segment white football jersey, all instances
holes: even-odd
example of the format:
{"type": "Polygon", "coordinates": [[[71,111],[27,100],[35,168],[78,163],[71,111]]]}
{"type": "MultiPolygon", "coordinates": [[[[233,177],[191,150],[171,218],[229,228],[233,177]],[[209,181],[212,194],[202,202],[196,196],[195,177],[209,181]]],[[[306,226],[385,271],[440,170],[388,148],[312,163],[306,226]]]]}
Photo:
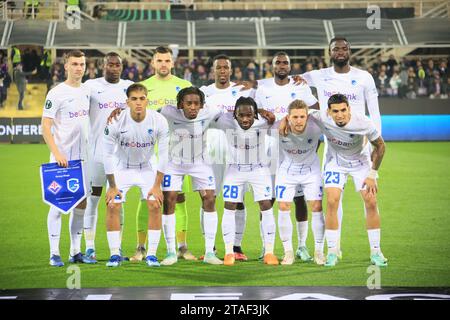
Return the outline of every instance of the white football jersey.
{"type": "Polygon", "coordinates": [[[89,116],[90,126],[89,143],[95,162],[101,162],[103,158],[102,152],[103,148],[101,147],[103,132],[107,124],[107,119],[113,110],[117,108],[124,109],[127,107],[126,100],[127,99],[126,92],[127,89],[133,82],[129,80],[121,80],[117,83],[110,83],[106,81],[104,77],[88,80],[84,83],[91,89],[89,116]]]}
{"type": "Polygon", "coordinates": [[[340,166],[345,167],[355,167],[363,164],[370,163],[370,153],[369,149],[364,147],[368,144],[367,140],[372,141],[378,139],[380,135],[372,121],[366,116],[358,113],[352,114],[349,122],[343,127],[338,127],[332,118],[325,113],[317,110],[311,110],[309,116],[311,119],[315,120],[318,126],[320,127],[328,142],[328,148],[326,158],[326,162],[333,160],[340,166]]]}
{"type": "Polygon", "coordinates": [[[54,138],[55,143],[61,153],[63,153],[69,160],[78,159],[87,159],[87,144],[89,125],[89,98],[90,90],[83,84],[79,87],[72,87],[63,82],[52,89],[48,92],[45,103],[42,116],[53,119],[52,133],[54,138]]]}
{"type": "Polygon", "coordinates": [[[216,87],[215,83],[207,86],[203,86],[199,89],[205,94],[205,103],[209,106],[215,107],[220,109],[224,112],[233,112],[236,101],[241,97],[254,97],[255,92],[253,89],[241,91],[242,86],[238,86],[234,87],[234,83],[232,81],[230,85],[227,89],[220,89],[216,87]]]}
{"type": "Polygon", "coordinates": [[[113,174],[116,167],[116,159],[118,159],[117,170],[124,169],[139,169],[151,167],[150,160],[154,153],[154,146],[158,142],[158,154],[159,160],[157,170],[164,173],[167,163],[168,141],[169,137],[168,124],[165,118],[157,112],[152,110],[147,109],[145,119],[140,122],[136,122],[131,116],[131,109],[127,108],[119,115],[118,119],[111,124],[105,127],[103,137],[103,160],[106,174],[113,174]]]}
{"type": "MultiPolygon", "coordinates": [[[[357,114],[366,115],[366,102],[370,100],[377,99],[378,93],[372,76],[366,71],[351,66],[349,73],[336,73],[332,67],[317,70],[310,71],[300,75],[307,81],[308,85],[317,89],[317,93],[321,110],[325,112],[328,107],[327,103],[329,98],[334,94],[339,93],[346,96],[350,105],[352,114],[357,114]]],[[[378,129],[381,130],[381,122],[379,110],[375,110],[373,114],[369,114],[378,129]]]]}
{"type": "MultiPolygon", "coordinates": [[[[279,150],[281,151],[283,160],[280,165],[281,168],[300,167],[307,167],[318,161],[317,149],[319,140],[322,133],[320,128],[312,118],[308,118],[306,127],[303,133],[299,134],[296,134],[291,131],[286,137],[279,135],[279,150]]],[[[278,128],[279,122],[276,122],[272,128],[278,128]]]]}
{"type": "Polygon", "coordinates": [[[259,108],[267,110],[273,113],[278,121],[288,114],[288,107],[291,102],[298,99],[304,101],[309,106],[314,105],[317,101],[308,85],[304,84],[300,85],[296,85],[291,82],[285,85],[280,85],[276,84],[275,79],[271,78],[266,80],[260,85],[258,87],[255,94],[255,99],[259,108]]]}
{"type": "Polygon", "coordinates": [[[206,131],[210,125],[210,123],[218,117],[223,112],[219,109],[205,105],[199,112],[195,119],[190,119],[186,118],[182,110],[172,106],[167,106],[161,109],[161,114],[167,119],[170,130],[169,157],[169,161],[175,164],[187,164],[202,163],[208,160],[206,149],[206,131]]]}
{"type": "Polygon", "coordinates": [[[265,149],[266,139],[269,132],[270,126],[265,119],[255,119],[254,123],[251,128],[247,130],[243,130],[239,125],[232,113],[223,113],[217,120],[213,122],[212,126],[225,131],[229,151],[230,151],[229,157],[227,157],[227,164],[230,164],[238,166],[261,166],[266,167],[270,165],[270,160],[267,155],[265,149]]]}

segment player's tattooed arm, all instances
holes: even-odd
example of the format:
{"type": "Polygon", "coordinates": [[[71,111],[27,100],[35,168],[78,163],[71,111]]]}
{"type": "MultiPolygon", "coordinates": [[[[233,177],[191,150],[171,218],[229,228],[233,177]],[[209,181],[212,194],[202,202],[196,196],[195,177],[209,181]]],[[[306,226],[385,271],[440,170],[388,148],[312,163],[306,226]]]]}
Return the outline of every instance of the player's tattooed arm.
{"type": "Polygon", "coordinates": [[[383,139],[380,135],[380,137],[373,141],[371,141],[371,143],[374,147],[374,149],[371,156],[372,162],[373,162],[372,169],[377,170],[378,170],[381,164],[385,151],[385,144],[383,139]]]}
{"type": "Polygon", "coordinates": [[[117,108],[113,110],[107,120],[107,124],[112,124],[112,119],[117,120],[117,118],[120,114],[122,110],[121,108],[117,108]]]}

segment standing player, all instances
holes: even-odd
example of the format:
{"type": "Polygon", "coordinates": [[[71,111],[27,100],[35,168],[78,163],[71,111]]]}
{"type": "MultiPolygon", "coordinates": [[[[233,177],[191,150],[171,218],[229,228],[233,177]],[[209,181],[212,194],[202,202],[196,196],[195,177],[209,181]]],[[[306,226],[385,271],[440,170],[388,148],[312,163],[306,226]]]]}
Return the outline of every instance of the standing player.
{"type": "Polygon", "coordinates": [[[104,164],[109,186],[106,194],[107,212],[106,222],[107,226],[107,235],[111,256],[106,265],[110,267],[116,267],[120,265],[121,261],[120,249],[121,245],[120,228],[120,220],[119,216],[121,204],[125,199],[127,191],[133,186],[138,186],[141,191],[141,199],[145,199],[149,217],[148,222],[148,255],[146,259],[148,265],[152,267],[159,266],[156,253],[161,233],[161,207],[163,200],[161,185],[167,161],[168,135],[168,124],[164,117],[152,110],[146,110],[148,102],[146,88],[140,84],[133,84],[127,88],[127,103],[129,108],[122,112],[117,121],[107,126],[104,130],[103,142],[104,146],[104,164]],[[157,169],[152,167],[150,159],[154,152],[156,142],[159,146],[159,160],[157,169]],[[117,165],[115,159],[115,153],[118,159],[117,165]]]}
{"type": "MultiPolygon", "coordinates": [[[[274,56],[272,62],[272,66],[274,74],[274,78],[265,80],[261,82],[256,91],[255,98],[259,108],[273,112],[278,120],[286,116],[288,112],[288,107],[291,102],[297,99],[304,101],[308,107],[318,108],[317,100],[313,95],[307,84],[297,85],[292,81],[288,77],[291,71],[291,65],[289,55],[285,52],[277,52],[274,56]]],[[[311,261],[312,259],[307,248],[306,243],[308,232],[308,214],[303,192],[299,186],[294,198],[296,210],[298,245],[296,255],[303,261],[311,261]]],[[[278,144],[272,139],[270,139],[271,144],[278,144]]],[[[275,176],[273,180],[275,183],[275,176]]]]}
{"type": "MultiPolygon", "coordinates": [[[[69,52],[65,57],[64,67],[67,74],[67,80],[50,90],[47,95],[42,117],[43,137],[51,152],[50,161],[57,162],[59,166],[67,167],[69,160],[87,159],[87,136],[89,109],[89,90],[81,82],[86,66],[84,53],[78,50],[69,52]]],[[[81,254],[81,240],[83,229],[83,222],[86,205],[85,199],[71,212],[69,224],[70,232],[70,250],[69,263],[95,263],[96,261],[81,254]]],[[[60,256],[59,245],[61,230],[61,213],[56,209],[51,207],[48,214],[48,233],[50,245],[50,265],[60,267],[64,265],[60,256]]]]}
{"type": "MultiPolygon", "coordinates": [[[[357,114],[366,115],[366,105],[371,119],[374,123],[379,133],[381,134],[381,119],[378,102],[378,93],[372,76],[366,71],[350,66],[349,62],[351,53],[350,44],[346,38],[341,37],[337,37],[330,40],[329,47],[330,58],[333,65],[332,67],[307,72],[301,75],[311,87],[316,87],[318,96],[320,107],[324,113],[327,109],[327,102],[331,95],[338,93],[345,95],[347,98],[353,114],[357,114]]],[[[342,206],[342,197],[339,204],[338,217],[339,222],[338,251],[338,255],[341,259],[342,255],[340,247],[341,229],[343,213],[342,206]]],[[[326,139],[324,156],[325,155],[328,143],[326,139]]],[[[370,149],[370,143],[366,146],[370,149]]]]}
{"type": "Polygon", "coordinates": [[[294,254],[292,246],[292,224],[290,216],[290,212],[291,204],[296,193],[296,187],[301,186],[312,212],[312,226],[315,242],[314,262],[322,266],[325,262],[323,251],[324,237],[324,219],[322,211],[322,177],[320,167],[320,162],[316,151],[318,147],[319,139],[322,133],[320,128],[308,116],[308,107],[306,103],[300,100],[295,100],[289,104],[287,120],[291,129],[288,135],[279,137],[279,148],[282,155],[282,159],[277,171],[275,185],[276,198],[279,205],[278,225],[280,237],[284,247],[285,255],[281,263],[285,265],[293,264],[294,260],[294,254]]]}
{"type": "Polygon", "coordinates": [[[222,220],[222,231],[226,249],[224,261],[224,265],[234,265],[235,257],[233,249],[235,233],[235,213],[237,204],[244,201],[244,188],[246,184],[251,184],[254,194],[254,200],[259,203],[262,217],[262,231],[265,254],[264,259],[264,264],[275,265],[279,263],[273,252],[274,248],[276,227],[272,206],[272,181],[269,167],[270,161],[267,157],[265,147],[265,139],[270,125],[264,120],[258,118],[258,111],[256,103],[252,98],[241,97],[237,100],[233,114],[229,113],[223,114],[216,122],[214,126],[225,131],[231,158],[225,173],[223,192],[223,198],[225,203],[224,214],[222,220]]]}
{"type": "MultiPolygon", "coordinates": [[[[90,184],[92,188],[92,193],[87,199],[87,205],[84,220],[84,230],[86,246],[86,256],[96,260],[95,245],[95,240],[98,211],[98,205],[102,191],[102,187],[106,182],[106,176],[103,161],[103,152],[102,143],[103,131],[108,117],[113,109],[118,108],[124,109],[127,107],[126,100],[126,89],[134,82],[120,79],[123,68],[121,56],[114,52],[109,52],[104,58],[104,77],[99,78],[86,81],[85,84],[90,90],[90,98],[89,119],[90,123],[89,144],[89,162],[90,184]]],[[[120,224],[123,232],[123,211],[122,209],[120,224]]]]}
{"type": "MultiPolygon", "coordinates": [[[[141,83],[148,89],[149,109],[157,110],[167,105],[176,106],[176,96],[181,89],[192,86],[190,82],[179,78],[171,74],[171,71],[174,66],[172,54],[172,49],[161,46],[156,48],[151,63],[151,65],[154,70],[155,74],[141,83]]],[[[179,193],[175,210],[177,224],[176,228],[178,247],[178,257],[189,260],[197,260],[187,248],[187,211],[184,193],[179,193]]],[[[138,246],[135,255],[129,260],[139,261],[146,257],[145,246],[147,234],[146,230],[147,218],[147,212],[144,200],[139,203],[137,214],[138,246]]]]}
{"type": "MultiPolygon", "coordinates": [[[[215,78],[215,82],[210,85],[201,87],[200,90],[202,90],[206,98],[206,106],[219,108],[224,112],[233,112],[236,100],[242,96],[247,97],[254,95],[254,91],[245,87],[236,87],[236,83],[231,82],[232,67],[230,58],[226,55],[221,54],[213,57],[213,67],[215,78]]],[[[218,195],[222,189],[223,183],[223,176],[225,171],[226,139],[224,132],[216,129],[209,129],[207,135],[207,141],[208,151],[211,157],[214,175],[216,182],[216,195],[218,195]]],[[[244,203],[238,203],[235,215],[236,219],[236,231],[233,249],[235,254],[235,260],[247,261],[247,257],[243,252],[241,247],[246,221],[246,211],[244,203]]],[[[200,213],[201,221],[201,226],[203,229],[203,212],[202,208],[200,213]]]]}
{"type": "Polygon", "coordinates": [[[163,227],[167,245],[168,255],[160,264],[169,265],[177,263],[177,257],[175,249],[175,205],[178,192],[182,190],[183,178],[188,175],[192,178],[194,190],[198,191],[202,200],[202,206],[204,214],[205,255],[203,261],[210,264],[223,264],[221,260],[217,258],[214,252],[214,244],[217,230],[218,218],[215,206],[215,181],[212,169],[207,160],[206,133],[211,121],[215,120],[222,111],[218,108],[210,107],[204,107],[204,93],[195,87],[181,89],[177,96],[177,107],[169,106],[161,108],[161,114],[165,116],[168,121],[171,134],[170,141],[169,162],[163,185],[164,195],[164,204],[163,227]]]}
{"type": "Polygon", "coordinates": [[[342,191],[347,180],[348,175],[352,175],[356,191],[360,192],[363,198],[366,215],[366,224],[371,252],[370,257],[371,263],[380,266],[387,266],[387,261],[382,254],[380,246],[380,218],[377,205],[377,171],[381,164],[385,151],[385,145],[383,139],[372,121],[366,116],[358,112],[353,113],[346,96],[342,94],[333,94],[328,101],[327,115],[320,111],[314,111],[309,115],[321,128],[329,143],[324,170],[324,185],[327,197],[326,227],[325,234],[328,246],[328,254],[325,266],[335,266],[338,258],[337,240],[339,236],[337,211],[342,191]],[[367,146],[368,139],[374,149],[371,154],[367,146]]]}

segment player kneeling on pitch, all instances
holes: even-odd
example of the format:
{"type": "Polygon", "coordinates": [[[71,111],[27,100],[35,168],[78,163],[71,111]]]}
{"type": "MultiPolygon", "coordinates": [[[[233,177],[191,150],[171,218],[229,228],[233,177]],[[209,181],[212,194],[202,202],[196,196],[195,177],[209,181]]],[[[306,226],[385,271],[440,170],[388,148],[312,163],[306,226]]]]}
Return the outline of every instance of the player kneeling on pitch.
{"type": "Polygon", "coordinates": [[[327,197],[327,209],[325,221],[326,225],[325,235],[328,246],[328,253],[325,265],[329,267],[335,266],[338,260],[337,253],[338,223],[337,211],[340,197],[348,176],[352,176],[356,191],[360,191],[366,210],[366,224],[371,252],[370,257],[371,263],[377,266],[387,266],[387,260],[383,255],[380,248],[380,217],[377,205],[377,171],[381,164],[385,151],[385,144],[383,139],[373,123],[367,116],[356,113],[352,113],[346,96],[341,94],[334,94],[329,98],[327,112],[311,111],[309,117],[313,119],[321,129],[329,143],[323,175],[325,189],[327,197]],[[374,147],[371,155],[367,139],[374,147]]]}
{"type": "Polygon", "coordinates": [[[233,114],[227,113],[220,116],[214,125],[217,129],[225,130],[231,160],[227,159],[228,166],[225,172],[223,186],[223,196],[225,207],[222,222],[222,230],[226,252],[223,265],[234,265],[235,257],[233,250],[235,231],[235,214],[238,203],[242,203],[244,199],[244,188],[247,183],[251,185],[254,193],[254,200],[259,203],[262,217],[262,225],[264,248],[264,264],[278,265],[278,259],[273,253],[275,240],[276,226],[272,206],[272,178],[269,166],[271,159],[263,159],[267,156],[265,149],[267,132],[271,125],[265,120],[258,118],[258,111],[256,102],[251,98],[240,97],[236,102],[233,114]]]}
{"type": "MultiPolygon", "coordinates": [[[[295,257],[292,244],[293,227],[290,215],[291,206],[296,192],[296,188],[301,187],[312,212],[312,226],[315,242],[314,262],[322,266],[325,262],[323,251],[324,241],[324,219],[322,211],[322,178],[319,159],[317,155],[319,140],[322,133],[320,128],[313,120],[308,117],[308,107],[304,101],[294,100],[289,105],[286,119],[290,127],[290,131],[287,136],[279,135],[279,148],[282,160],[277,170],[275,182],[275,189],[276,199],[279,204],[278,227],[285,254],[281,264],[290,265],[294,263],[295,257]]],[[[275,123],[274,127],[278,126],[282,121],[275,123]]]]}
{"type": "Polygon", "coordinates": [[[161,233],[161,209],[163,198],[161,187],[168,155],[168,124],[165,118],[157,112],[152,110],[147,110],[147,90],[142,84],[133,84],[127,88],[127,102],[128,108],[122,112],[118,118],[105,128],[103,140],[105,171],[109,185],[106,195],[107,210],[106,219],[108,244],[110,248],[111,256],[106,265],[110,267],[116,267],[120,265],[122,260],[120,256],[121,241],[120,228],[120,217],[121,203],[125,201],[127,191],[133,186],[139,187],[141,191],[141,199],[147,199],[149,214],[147,265],[151,267],[156,267],[160,265],[156,256],[157,249],[161,233]],[[158,168],[152,168],[150,160],[154,152],[154,147],[157,142],[159,150],[159,157],[158,168]],[[114,159],[118,159],[117,165],[114,159]]]}

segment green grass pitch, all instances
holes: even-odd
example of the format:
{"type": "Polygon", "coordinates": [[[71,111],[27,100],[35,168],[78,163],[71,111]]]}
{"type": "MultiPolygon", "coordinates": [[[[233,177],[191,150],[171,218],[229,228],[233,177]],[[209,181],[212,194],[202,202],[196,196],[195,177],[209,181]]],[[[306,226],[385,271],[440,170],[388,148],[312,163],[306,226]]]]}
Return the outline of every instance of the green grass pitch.
{"type": "MultiPolygon", "coordinates": [[[[450,172],[449,168],[450,152],[450,142],[404,143],[387,143],[386,155],[380,171],[379,190],[379,204],[382,220],[382,251],[389,260],[389,266],[381,271],[381,286],[450,286],[450,172]]],[[[342,246],[344,259],[334,268],[330,269],[297,261],[291,266],[266,266],[257,260],[261,249],[261,242],[259,234],[259,212],[248,193],[246,199],[248,214],[246,231],[243,242],[243,248],[250,260],[246,262],[238,262],[232,267],[206,265],[200,262],[181,261],[171,267],[149,268],[143,263],[138,264],[124,263],[120,268],[109,269],[104,265],[109,256],[105,227],[105,205],[101,201],[96,243],[99,263],[95,265],[80,265],[82,288],[105,287],[149,286],[365,286],[368,278],[369,248],[361,199],[350,180],[345,192],[342,246]]],[[[0,289],[25,288],[64,288],[68,279],[67,264],[61,269],[48,266],[49,248],[47,234],[47,218],[48,206],[42,202],[40,186],[39,165],[48,161],[48,150],[46,145],[0,145],[0,194],[1,198],[0,215],[0,289]]],[[[189,217],[188,244],[193,253],[200,257],[204,247],[199,224],[199,195],[187,194],[189,217]]],[[[133,255],[136,240],[135,229],[135,215],[138,198],[137,189],[131,189],[125,208],[126,220],[122,246],[126,255],[133,255]]],[[[68,216],[63,216],[62,234],[60,247],[63,260],[67,260],[69,247],[68,216]]],[[[221,257],[224,252],[220,223],[224,202],[218,201],[219,225],[216,242],[221,257]]],[[[166,245],[162,236],[158,253],[158,258],[163,258],[166,245]]],[[[282,257],[282,246],[277,236],[275,251],[278,257],[282,257]]],[[[311,227],[307,243],[311,253],[314,249],[311,227]]],[[[294,247],[297,242],[294,228],[294,247]]]]}

